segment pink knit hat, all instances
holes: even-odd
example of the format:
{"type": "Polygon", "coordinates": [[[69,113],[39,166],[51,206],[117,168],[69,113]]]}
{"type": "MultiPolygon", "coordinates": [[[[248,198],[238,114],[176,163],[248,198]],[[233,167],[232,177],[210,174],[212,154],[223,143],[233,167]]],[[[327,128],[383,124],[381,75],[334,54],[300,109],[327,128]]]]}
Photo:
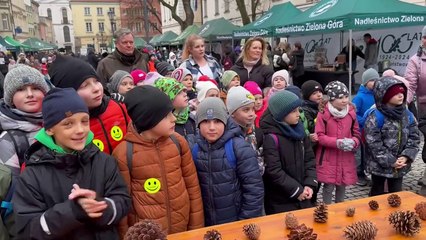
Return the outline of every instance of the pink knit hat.
{"type": "Polygon", "coordinates": [[[133,77],[134,83],[136,85],[140,82],[145,80],[146,76],[146,72],[142,71],[143,70],[136,69],[131,72],[131,76],[133,77]]]}
{"type": "Polygon", "coordinates": [[[262,95],[262,91],[256,82],[252,81],[248,81],[244,84],[244,88],[248,90],[252,95],[262,95]]]}

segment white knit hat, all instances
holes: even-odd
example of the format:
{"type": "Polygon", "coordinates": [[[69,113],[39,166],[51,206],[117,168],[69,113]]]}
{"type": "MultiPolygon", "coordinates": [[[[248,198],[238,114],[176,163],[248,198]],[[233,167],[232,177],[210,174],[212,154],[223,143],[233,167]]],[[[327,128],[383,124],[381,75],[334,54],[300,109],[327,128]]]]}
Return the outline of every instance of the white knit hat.
{"type": "Polygon", "coordinates": [[[213,83],[209,81],[198,81],[196,85],[196,89],[198,94],[197,97],[198,102],[200,102],[200,103],[205,99],[207,92],[211,89],[215,89],[219,92],[220,92],[217,86],[213,83]]]}

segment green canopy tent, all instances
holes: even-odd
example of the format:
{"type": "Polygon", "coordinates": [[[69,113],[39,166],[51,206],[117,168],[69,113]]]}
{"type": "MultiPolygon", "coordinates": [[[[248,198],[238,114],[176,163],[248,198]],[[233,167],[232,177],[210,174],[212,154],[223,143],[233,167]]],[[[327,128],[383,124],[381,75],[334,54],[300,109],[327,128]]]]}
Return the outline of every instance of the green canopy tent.
{"type": "Polygon", "coordinates": [[[11,51],[15,51],[18,49],[14,46],[9,44],[0,36],[0,45],[1,45],[7,49],[7,50],[11,51]]]}
{"type": "Polygon", "coordinates": [[[149,44],[154,45],[162,35],[163,34],[158,34],[160,35],[155,35],[149,42],[149,44]]]}
{"type": "Polygon", "coordinates": [[[29,46],[33,49],[38,51],[53,50],[54,48],[53,46],[36,38],[30,38],[26,40],[21,44],[24,44],[29,46]]]}
{"type": "Polygon", "coordinates": [[[179,45],[184,43],[187,37],[198,32],[199,28],[197,25],[190,25],[192,26],[188,26],[179,36],[178,35],[175,39],[170,42],[170,45],[179,45]]]}
{"type": "Polygon", "coordinates": [[[29,46],[21,43],[17,41],[11,37],[10,36],[6,36],[4,39],[6,43],[7,43],[17,48],[18,49],[23,49],[25,51],[33,51],[36,49],[33,49],[29,46]]]}
{"type": "Polygon", "coordinates": [[[156,45],[162,46],[165,45],[169,45],[171,41],[173,41],[178,35],[175,33],[171,31],[166,31],[168,32],[164,32],[161,37],[160,37],[156,43],[156,45]]]}
{"type": "Polygon", "coordinates": [[[233,35],[233,31],[238,29],[238,27],[222,17],[223,18],[214,19],[206,22],[202,25],[197,33],[199,35],[205,39],[207,41],[216,41],[232,39],[233,35]]]}
{"type": "Polygon", "coordinates": [[[142,48],[146,46],[147,44],[147,43],[143,38],[139,37],[135,37],[134,39],[134,43],[135,47],[139,49],[140,48],[142,48]]]}
{"type": "Polygon", "coordinates": [[[233,32],[234,38],[243,38],[257,36],[267,36],[269,37],[273,35],[273,27],[277,25],[277,23],[284,23],[288,22],[298,15],[303,12],[297,8],[290,2],[285,2],[287,3],[279,4],[274,6],[267,12],[255,21],[244,26],[233,32]]]}

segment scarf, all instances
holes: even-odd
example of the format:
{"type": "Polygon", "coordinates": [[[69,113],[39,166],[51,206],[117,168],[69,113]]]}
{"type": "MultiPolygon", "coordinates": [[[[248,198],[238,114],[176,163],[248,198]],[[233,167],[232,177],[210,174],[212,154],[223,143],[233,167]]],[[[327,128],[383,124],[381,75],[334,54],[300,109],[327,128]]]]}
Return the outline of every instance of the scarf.
{"type": "Polygon", "coordinates": [[[113,54],[114,54],[116,58],[117,58],[123,63],[126,65],[130,66],[133,65],[136,59],[136,51],[135,49],[133,55],[129,56],[122,53],[116,48],[113,54]]]}
{"type": "Polygon", "coordinates": [[[390,107],[386,105],[382,105],[379,110],[387,117],[388,117],[394,120],[402,120],[404,115],[405,107],[406,109],[405,104],[400,105],[395,107],[390,107]]]}
{"type": "Polygon", "coordinates": [[[3,100],[0,104],[0,111],[7,116],[12,119],[14,119],[20,121],[26,121],[31,123],[34,124],[42,126],[43,122],[42,114],[41,112],[37,113],[30,113],[24,112],[15,108],[13,108],[7,105],[6,105],[3,100]]]}
{"type": "Polygon", "coordinates": [[[258,59],[253,61],[243,60],[243,64],[246,69],[247,69],[248,73],[250,73],[253,68],[258,62],[261,59],[258,59]]]}
{"type": "MultiPolygon", "coordinates": [[[[62,147],[56,144],[54,138],[46,133],[46,130],[43,128],[36,134],[35,139],[51,150],[56,151],[54,152],[65,154],[67,153],[62,147]]],[[[92,133],[90,130],[86,139],[85,147],[91,143],[94,137],[93,131],[92,133]]],[[[73,154],[77,152],[75,151],[71,152],[73,153],[73,154]]]]}
{"type": "Polygon", "coordinates": [[[278,128],[279,128],[283,135],[293,140],[299,140],[299,141],[304,139],[306,135],[304,129],[303,123],[300,121],[295,125],[290,125],[284,122],[281,122],[274,119],[274,120],[277,124],[278,128]]]}
{"type": "Polygon", "coordinates": [[[319,104],[316,102],[309,100],[304,100],[304,105],[317,111],[318,111],[319,104]]]}
{"type": "Polygon", "coordinates": [[[190,111],[189,106],[187,107],[181,111],[180,112],[174,111],[173,114],[175,115],[176,119],[176,124],[185,124],[188,120],[190,111]]]}
{"type": "Polygon", "coordinates": [[[104,95],[102,99],[101,105],[93,109],[90,109],[89,112],[90,118],[97,117],[104,113],[109,105],[110,97],[104,95]]]}
{"type": "Polygon", "coordinates": [[[346,106],[343,110],[339,110],[334,107],[329,101],[327,104],[328,109],[333,117],[340,118],[345,118],[349,111],[349,105],[346,106]]]}

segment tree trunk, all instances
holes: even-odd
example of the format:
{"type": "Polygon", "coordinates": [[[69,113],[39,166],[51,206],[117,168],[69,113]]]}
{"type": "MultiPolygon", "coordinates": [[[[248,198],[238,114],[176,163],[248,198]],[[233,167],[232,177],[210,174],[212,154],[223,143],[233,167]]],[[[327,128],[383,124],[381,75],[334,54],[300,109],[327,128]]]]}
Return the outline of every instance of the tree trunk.
{"type": "Polygon", "coordinates": [[[236,0],[236,1],[238,8],[239,12],[240,10],[240,14],[242,19],[243,25],[249,24],[251,21],[249,17],[246,9],[245,2],[244,0],[236,0]]]}
{"type": "Polygon", "coordinates": [[[185,20],[184,20],[179,16],[177,14],[177,9],[178,1],[180,0],[175,0],[173,1],[173,5],[168,3],[164,0],[159,0],[161,4],[170,10],[172,14],[172,18],[181,26],[181,30],[183,31],[189,26],[193,24],[194,18],[194,14],[192,9],[190,5],[190,0],[182,0],[182,2],[185,14],[185,20]]]}
{"type": "Polygon", "coordinates": [[[260,2],[260,0],[251,0],[251,9],[252,19],[251,19],[253,23],[256,19],[256,11],[258,6],[260,2]]]}

